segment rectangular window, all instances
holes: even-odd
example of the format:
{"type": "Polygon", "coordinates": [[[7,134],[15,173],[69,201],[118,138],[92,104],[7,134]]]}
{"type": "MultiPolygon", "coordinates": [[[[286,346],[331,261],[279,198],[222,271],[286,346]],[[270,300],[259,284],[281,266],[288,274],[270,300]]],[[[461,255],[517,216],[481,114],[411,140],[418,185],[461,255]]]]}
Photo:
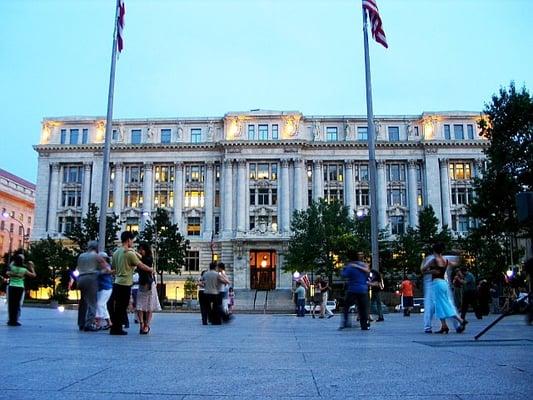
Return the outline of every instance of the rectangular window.
{"type": "Polygon", "coordinates": [[[419,127],[417,126],[414,127],[415,136],[418,137],[419,135],[419,127]]]}
{"type": "Polygon", "coordinates": [[[188,272],[194,272],[199,271],[200,260],[199,251],[187,251],[185,259],[185,271],[188,272]]]}
{"type": "Polygon", "coordinates": [[[214,232],[217,236],[219,234],[220,230],[220,215],[219,217],[218,215],[214,217],[214,232]]]}
{"type": "Polygon", "coordinates": [[[204,192],[200,190],[189,190],[185,191],[185,199],[184,206],[187,207],[204,207],[204,192]]]}
{"type": "Polygon", "coordinates": [[[449,167],[449,171],[450,179],[453,180],[470,180],[471,178],[471,165],[468,163],[455,162],[457,163],[450,163],[449,167]]]}
{"type": "Polygon", "coordinates": [[[60,144],[66,144],[66,138],[67,130],[65,129],[61,129],[60,134],[60,144]]]}
{"type": "Polygon", "coordinates": [[[271,194],[272,198],[271,205],[273,206],[277,205],[277,190],[276,188],[272,188],[271,190],[271,194]]]}
{"type": "Polygon", "coordinates": [[[82,144],[87,144],[88,142],[88,130],[89,129],[85,128],[83,129],[82,130],[82,144]]]}
{"type": "Polygon", "coordinates": [[[248,124],[248,140],[255,140],[255,125],[250,124],[249,126],[248,124]]]}
{"type": "Polygon", "coordinates": [[[472,124],[468,124],[467,127],[467,135],[468,139],[474,139],[474,128],[472,124]]]}
{"type": "Polygon", "coordinates": [[[80,166],[65,166],[63,169],[63,183],[76,183],[80,184],[82,183],[83,175],[83,168],[80,166]]]}
{"type": "Polygon", "coordinates": [[[256,180],[256,164],[254,163],[250,163],[249,166],[249,176],[250,180],[256,180]]]}
{"type": "Polygon", "coordinates": [[[139,220],[136,218],[132,217],[126,219],[126,230],[132,232],[138,232],[139,230],[139,220]]]}
{"type": "Polygon", "coordinates": [[[258,130],[259,140],[268,140],[268,125],[264,124],[260,124],[259,126],[258,124],[258,130]]]}
{"type": "Polygon", "coordinates": [[[220,207],[220,190],[218,189],[217,188],[215,192],[215,196],[214,203],[215,207],[220,207]]]}
{"type": "Polygon", "coordinates": [[[404,216],[392,216],[390,217],[391,229],[391,233],[394,235],[403,234],[405,230],[404,216]]]}
{"type": "Polygon", "coordinates": [[[112,131],[112,139],[113,141],[117,141],[119,137],[118,132],[118,130],[114,129],[112,131]]]}
{"type": "Polygon", "coordinates": [[[131,130],[131,143],[134,144],[141,144],[142,132],[140,129],[133,129],[135,130],[131,130]]]}
{"type": "Polygon", "coordinates": [[[79,136],[79,129],[70,129],[70,144],[78,144],[79,136]]]}
{"type": "Polygon", "coordinates": [[[188,217],[187,222],[187,235],[192,236],[200,236],[200,217],[188,217]]]}
{"type": "Polygon", "coordinates": [[[361,164],[356,167],[355,172],[355,180],[358,181],[368,181],[369,179],[369,174],[368,165],[364,164],[361,164]]]}
{"type": "Polygon", "coordinates": [[[259,163],[261,164],[257,164],[257,179],[261,180],[262,179],[269,179],[269,164],[265,163],[259,163]]]}
{"type": "Polygon", "coordinates": [[[338,139],[338,128],[336,127],[326,127],[326,141],[337,141],[338,139]]]}
{"type": "Polygon", "coordinates": [[[279,138],[279,128],[277,124],[273,124],[272,127],[272,139],[274,140],[278,140],[279,138]]]}
{"type": "Polygon", "coordinates": [[[186,168],[186,182],[188,183],[203,182],[204,180],[204,166],[202,165],[187,165],[186,168]]]}
{"type": "Polygon", "coordinates": [[[454,136],[456,140],[464,140],[464,130],[463,125],[454,125],[454,136]]]}
{"type": "Polygon", "coordinates": [[[174,166],[172,165],[156,165],[154,171],[155,169],[155,183],[169,184],[173,182],[174,180],[174,166]]]}
{"type": "Polygon", "coordinates": [[[201,128],[192,128],[191,131],[191,143],[200,143],[201,141],[201,128]]]}
{"type": "Polygon", "coordinates": [[[141,208],[143,204],[143,198],[142,191],[141,191],[134,189],[127,189],[124,193],[124,207],[127,208],[141,208]]]}
{"type": "Polygon", "coordinates": [[[277,180],[277,165],[278,164],[275,163],[271,164],[271,174],[270,179],[273,180],[277,180]]]}
{"type": "Polygon", "coordinates": [[[144,174],[141,166],[126,166],[125,169],[125,184],[138,184],[143,182],[144,174]]]}
{"type": "Polygon", "coordinates": [[[269,196],[268,189],[258,189],[258,205],[268,205],[269,203],[269,196]]]}
{"type": "Polygon", "coordinates": [[[249,199],[250,203],[248,204],[252,205],[256,205],[256,190],[254,189],[250,189],[250,195],[249,199]]]}
{"type": "Polygon", "coordinates": [[[168,208],[173,207],[174,201],[173,195],[173,191],[172,190],[162,189],[155,189],[154,192],[154,207],[157,208],[159,207],[164,208],[168,208]]]}
{"type": "Polygon", "coordinates": [[[444,126],[444,137],[446,140],[450,140],[451,138],[451,136],[450,125],[446,124],[444,126]]]}
{"type": "Polygon", "coordinates": [[[399,127],[388,127],[388,131],[389,141],[398,141],[400,140],[399,133],[399,127]]]}
{"type": "Polygon", "coordinates": [[[405,181],[405,165],[401,164],[388,164],[388,179],[390,182],[393,181],[405,181]]]}
{"type": "Polygon", "coordinates": [[[388,205],[391,206],[405,206],[405,190],[400,188],[390,188],[392,189],[388,189],[388,205]]]}
{"type": "Polygon", "coordinates": [[[161,143],[164,144],[169,144],[171,141],[171,129],[161,129],[161,143]]]}
{"type": "Polygon", "coordinates": [[[368,140],[368,128],[366,127],[357,127],[357,140],[366,141],[368,140]]]}

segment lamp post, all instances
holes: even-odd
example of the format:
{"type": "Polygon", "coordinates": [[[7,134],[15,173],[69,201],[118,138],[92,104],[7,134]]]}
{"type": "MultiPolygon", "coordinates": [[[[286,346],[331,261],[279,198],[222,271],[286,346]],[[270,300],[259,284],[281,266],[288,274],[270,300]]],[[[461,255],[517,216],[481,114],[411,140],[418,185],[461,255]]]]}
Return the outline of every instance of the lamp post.
{"type": "Polygon", "coordinates": [[[8,255],[8,259],[7,264],[9,265],[11,261],[12,251],[12,232],[5,228],[1,229],[8,233],[9,237],[9,242],[8,255]]]}
{"type": "MultiPolygon", "coordinates": [[[[2,212],[2,217],[6,219],[10,219],[19,223],[22,228],[22,248],[25,249],[26,239],[26,230],[24,225],[23,222],[17,219],[6,211],[2,212]]],[[[10,238],[10,247],[11,249],[12,236],[10,238]]]]}

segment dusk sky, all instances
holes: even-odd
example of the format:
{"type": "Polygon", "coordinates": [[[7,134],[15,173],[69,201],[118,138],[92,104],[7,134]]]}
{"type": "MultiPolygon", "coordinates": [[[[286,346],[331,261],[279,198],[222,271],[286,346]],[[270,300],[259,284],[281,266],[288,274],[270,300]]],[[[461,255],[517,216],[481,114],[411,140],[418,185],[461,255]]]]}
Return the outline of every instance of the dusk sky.
{"type": "MultiPolygon", "coordinates": [[[[114,118],[188,117],[222,117],[226,112],[256,109],[301,111],[305,115],[364,115],[366,111],[361,0],[126,0],[125,48],[117,64],[114,110],[114,118]]],[[[533,85],[533,0],[378,0],[389,49],[372,42],[370,47],[375,115],[419,114],[425,111],[481,111],[494,93],[514,79],[518,87],[525,85],[531,92],[533,85]]],[[[0,167],[33,182],[37,179],[37,155],[31,146],[39,142],[42,118],[66,116],[106,116],[115,0],[0,0],[0,116],[4,127],[0,135],[0,167]]]]}

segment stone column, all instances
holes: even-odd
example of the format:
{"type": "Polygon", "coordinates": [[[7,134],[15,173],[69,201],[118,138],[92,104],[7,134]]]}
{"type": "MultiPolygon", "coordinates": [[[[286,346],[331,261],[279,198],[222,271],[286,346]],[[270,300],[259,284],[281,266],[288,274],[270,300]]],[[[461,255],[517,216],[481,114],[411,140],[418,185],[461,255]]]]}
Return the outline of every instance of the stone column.
{"type": "Polygon", "coordinates": [[[290,229],[290,199],[289,176],[289,161],[285,159],[281,161],[281,191],[280,195],[281,199],[281,220],[282,228],[281,232],[284,234],[288,233],[290,229]]]}
{"type": "Polygon", "coordinates": [[[87,215],[90,200],[91,178],[91,172],[92,162],[83,162],[83,178],[82,201],[82,218],[87,215]]]}
{"type": "Polygon", "coordinates": [[[224,182],[223,215],[224,220],[223,225],[223,235],[226,237],[231,237],[233,232],[233,177],[233,173],[232,160],[226,159],[224,162],[224,182]]]}
{"type": "Polygon", "coordinates": [[[308,202],[308,184],[307,167],[307,163],[304,159],[303,162],[302,169],[302,190],[301,188],[302,194],[302,209],[307,209],[309,205],[308,202]]]}
{"type": "MultiPolygon", "coordinates": [[[[384,160],[377,160],[377,198],[378,206],[377,204],[378,216],[378,229],[385,229],[387,225],[387,184],[385,170],[386,164],[384,160]]],[[[375,205],[371,205],[372,207],[375,205]]]]}
{"type": "Polygon", "coordinates": [[[31,240],[37,240],[42,238],[46,238],[48,224],[47,223],[49,216],[49,206],[48,202],[49,198],[49,184],[51,181],[51,176],[50,165],[48,157],[40,155],[38,161],[38,167],[36,187],[35,198],[35,211],[33,228],[31,234],[31,240]]]}
{"type": "Polygon", "coordinates": [[[414,229],[418,224],[418,193],[417,170],[418,162],[415,160],[408,160],[408,191],[409,219],[409,225],[414,229]]]}
{"type": "Polygon", "coordinates": [[[210,240],[213,230],[213,218],[214,196],[214,162],[206,162],[206,179],[204,189],[204,202],[205,218],[203,226],[204,228],[203,237],[210,240]]]}
{"type": "Polygon", "coordinates": [[[50,188],[49,203],[48,226],[47,230],[49,234],[53,235],[58,232],[58,219],[57,214],[59,195],[61,188],[62,184],[60,178],[61,165],[57,162],[52,162],[52,172],[50,188]]]}
{"type": "Polygon", "coordinates": [[[238,160],[237,181],[237,232],[241,235],[245,233],[246,229],[246,164],[246,160],[238,160]]]}
{"type": "Polygon", "coordinates": [[[114,213],[118,216],[120,216],[121,211],[123,208],[124,186],[124,167],[122,163],[115,163],[115,172],[113,194],[114,192],[114,213]]]}
{"type": "Polygon", "coordinates": [[[303,196],[305,195],[303,192],[303,186],[305,169],[303,167],[303,161],[300,159],[294,159],[294,178],[295,180],[293,193],[294,199],[294,206],[295,210],[303,210],[303,196]]]}
{"type": "Polygon", "coordinates": [[[183,226],[182,216],[183,210],[183,162],[176,162],[175,165],[174,190],[174,196],[173,219],[174,223],[178,225],[181,233],[184,234],[185,230],[183,226]]]}
{"type": "Polygon", "coordinates": [[[313,163],[313,201],[317,201],[324,196],[323,189],[322,163],[323,162],[319,160],[315,160],[313,163]]]}
{"type": "Polygon", "coordinates": [[[439,228],[442,228],[442,213],[441,200],[440,185],[436,178],[440,176],[439,161],[435,151],[430,151],[434,149],[427,149],[426,154],[424,168],[424,184],[426,193],[425,200],[428,200],[424,203],[427,205],[431,205],[435,213],[435,215],[439,220],[439,228]]]}
{"type": "Polygon", "coordinates": [[[441,191],[442,207],[442,224],[447,226],[451,229],[451,211],[450,206],[451,202],[450,199],[451,193],[450,195],[449,174],[448,159],[442,158],[440,161],[440,179],[441,183],[440,187],[441,191]]]}
{"type": "Polygon", "coordinates": [[[356,208],[355,201],[354,180],[353,167],[353,161],[350,160],[345,162],[344,187],[345,196],[344,197],[345,201],[345,205],[349,207],[349,212],[352,216],[356,208]]]}
{"type": "Polygon", "coordinates": [[[143,211],[143,219],[151,218],[153,197],[153,163],[147,161],[144,165],[144,171],[143,194],[143,205],[142,209],[143,211]]]}
{"type": "Polygon", "coordinates": [[[92,188],[95,188],[91,192],[91,202],[95,204],[99,209],[100,207],[102,192],[102,183],[103,163],[103,159],[102,154],[96,153],[95,152],[94,156],[92,172],[92,188]]]}

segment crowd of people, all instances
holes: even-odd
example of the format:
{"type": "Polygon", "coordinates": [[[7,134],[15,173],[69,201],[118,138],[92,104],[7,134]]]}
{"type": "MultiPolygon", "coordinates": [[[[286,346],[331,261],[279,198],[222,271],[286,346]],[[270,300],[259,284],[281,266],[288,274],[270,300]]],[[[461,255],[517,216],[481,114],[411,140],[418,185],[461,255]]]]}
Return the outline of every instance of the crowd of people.
{"type": "Polygon", "coordinates": [[[202,271],[198,283],[199,300],[202,322],[203,326],[208,324],[217,325],[231,321],[233,316],[234,298],[235,298],[234,291],[226,274],[224,263],[218,263],[214,261],[210,263],[208,271],[202,271]]]}

